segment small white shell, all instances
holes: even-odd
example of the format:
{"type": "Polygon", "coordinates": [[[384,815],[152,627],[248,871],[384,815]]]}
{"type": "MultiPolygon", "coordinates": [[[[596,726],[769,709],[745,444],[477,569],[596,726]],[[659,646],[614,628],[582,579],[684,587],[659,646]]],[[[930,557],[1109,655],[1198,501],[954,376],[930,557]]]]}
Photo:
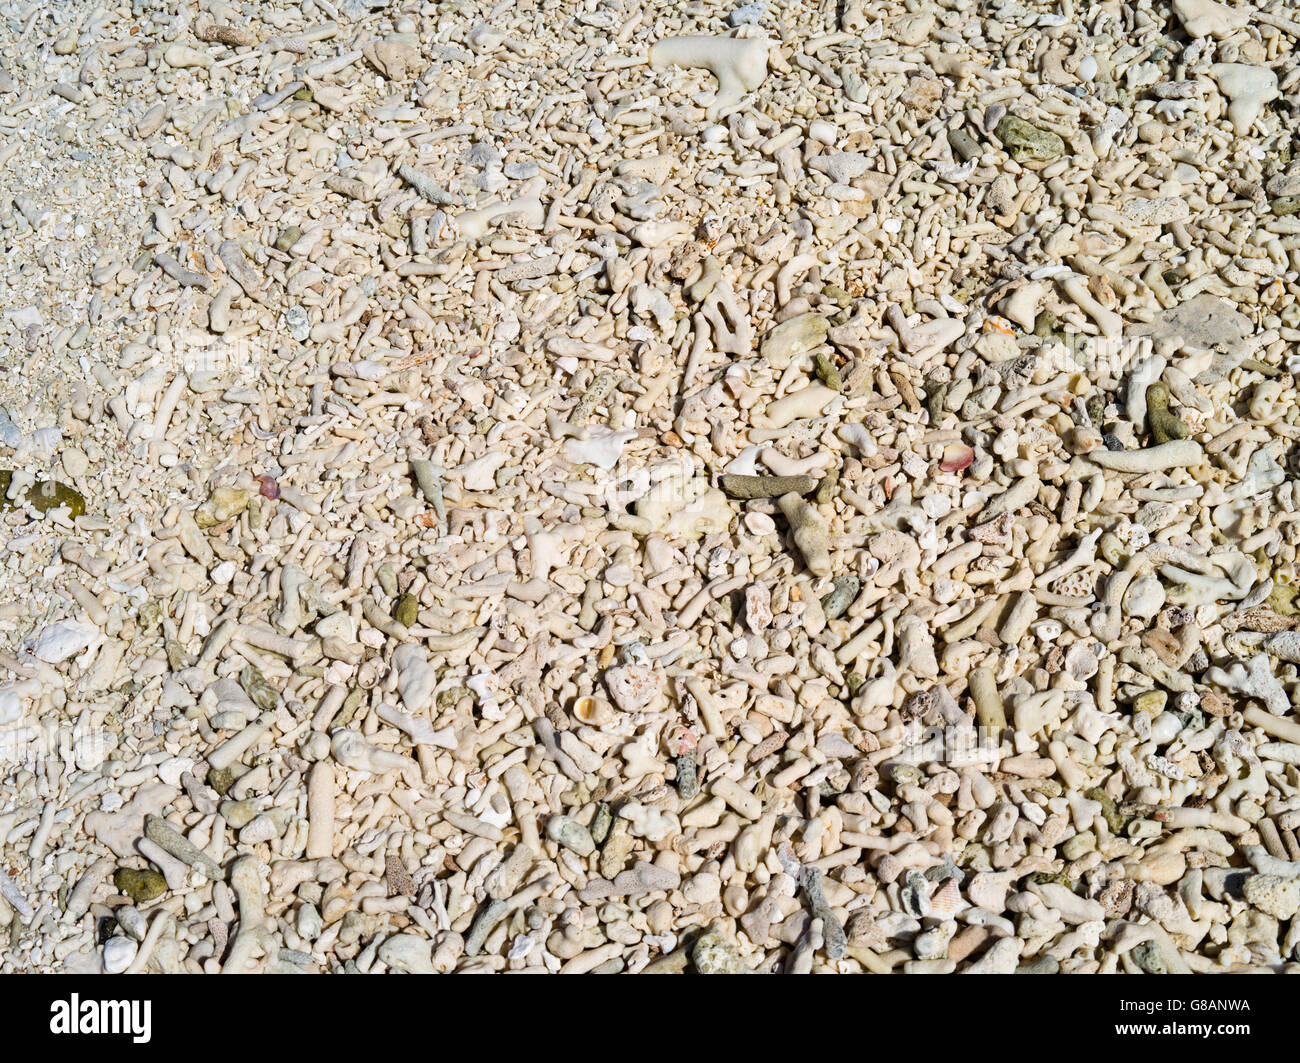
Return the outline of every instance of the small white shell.
{"type": "Polygon", "coordinates": [[[605,699],[589,695],[578,697],[574,702],[572,711],[575,718],[585,724],[598,728],[606,726],[616,719],[613,707],[605,699]]]}

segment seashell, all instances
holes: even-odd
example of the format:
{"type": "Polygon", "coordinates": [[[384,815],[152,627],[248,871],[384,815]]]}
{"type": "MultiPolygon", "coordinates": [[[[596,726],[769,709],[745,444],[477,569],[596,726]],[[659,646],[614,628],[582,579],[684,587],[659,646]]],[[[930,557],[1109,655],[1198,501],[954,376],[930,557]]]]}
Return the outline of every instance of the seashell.
{"type": "Polygon", "coordinates": [[[582,723],[598,728],[602,728],[613,723],[617,717],[613,707],[606,699],[594,696],[587,695],[575,699],[572,709],[573,716],[582,723]]]}
{"type": "Polygon", "coordinates": [[[661,740],[664,750],[669,756],[678,757],[685,755],[695,750],[698,744],[698,736],[694,731],[682,724],[671,724],[664,732],[661,740]]]}
{"type": "Polygon", "coordinates": [[[943,472],[957,472],[965,469],[973,463],[975,456],[973,448],[963,444],[948,444],[944,449],[940,467],[943,472]]]}
{"type": "Polygon", "coordinates": [[[1065,669],[1076,679],[1082,681],[1089,679],[1097,672],[1099,665],[1098,657],[1092,648],[1084,643],[1078,642],[1073,644],[1065,654],[1065,669]]]}
{"type": "Polygon", "coordinates": [[[950,878],[937,888],[924,903],[923,908],[925,915],[938,919],[949,919],[969,905],[961,895],[958,879],[950,878]]]}

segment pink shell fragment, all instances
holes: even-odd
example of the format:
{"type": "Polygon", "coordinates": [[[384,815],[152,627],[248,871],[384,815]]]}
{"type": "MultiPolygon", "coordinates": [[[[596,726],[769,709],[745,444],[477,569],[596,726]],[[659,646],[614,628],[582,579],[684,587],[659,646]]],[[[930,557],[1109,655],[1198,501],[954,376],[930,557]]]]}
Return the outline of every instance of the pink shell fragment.
{"type": "Polygon", "coordinates": [[[950,444],[944,448],[942,460],[940,466],[941,470],[945,472],[954,472],[963,470],[971,465],[975,456],[973,448],[960,444],[950,444]]]}

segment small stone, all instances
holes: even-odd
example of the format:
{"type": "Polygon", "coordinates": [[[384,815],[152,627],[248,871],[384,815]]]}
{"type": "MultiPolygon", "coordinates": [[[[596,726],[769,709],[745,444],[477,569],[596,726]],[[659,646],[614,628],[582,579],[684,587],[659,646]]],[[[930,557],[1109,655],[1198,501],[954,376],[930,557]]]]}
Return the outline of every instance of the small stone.
{"type": "Polygon", "coordinates": [[[88,472],[90,465],[89,459],[83,451],[76,447],[68,447],[63,452],[61,458],[64,470],[68,475],[74,478],[79,478],[88,472]]]}
{"type": "Polygon", "coordinates": [[[1007,114],[997,124],[995,132],[1016,162],[1033,161],[1050,162],[1065,155],[1065,144],[1060,136],[1048,130],[1043,130],[1020,118],[1007,114]]]}
{"type": "Polygon", "coordinates": [[[310,336],[311,326],[307,312],[302,306],[294,304],[285,311],[285,324],[292,338],[300,342],[304,341],[310,336]]]}
{"type": "Polygon", "coordinates": [[[1133,949],[1130,954],[1137,965],[1147,974],[1159,975],[1169,973],[1167,965],[1160,949],[1154,941],[1148,941],[1140,944],[1133,949]]]}
{"type": "Polygon", "coordinates": [[[581,857],[591,856],[596,847],[588,829],[569,816],[553,815],[547,819],[546,830],[547,837],[581,857]]]}
{"type": "Polygon", "coordinates": [[[417,934],[402,933],[391,936],[378,948],[377,957],[392,970],[399,973],[418,974],[434,974],[438,972],[432,961],[433,943],[427,938],[417,934]]]}
{"type": "Polygon", "coordinates": [[[827,620],[837,619],[843,615],[858,597],[861,589],[861,582],[856,575],[850,573],[835,577],[832,591],[820,600],[827,620]]]}
{"type": "Polygon", "coordinates": [[[948,130],[947,136],[950,147],[959,155],[964,163],[978,158],[983,153],[979,144],[971,134],[963,128],[948,130]]]}
{"type": "Polygon", "coordinates": [[[839,372],[827,356],[823,353],[817,352],[814,356],[814,369],[818,378],[827,387],[835,391],[843,391],[843,382],[839,372]]]}
{"type": "Polygon", "coordinates": [[[136,906],[141,906],[161,896],[167,889],[165,877],[160,873],[151,869],[141,870],[126,868],[119,868],[114,872],[113,882],[116,889],[129,897],[136,906]]]}
{"type": "Polygon", "coordinates": [[[406,868],[399,857],[391,853],[386,857],[385,868],[385,878],[388,897],[402,896],[415,897],[418,891],[415,881],[406,868]]]}
{"type": "Polygon", "coordinates": [[[103,944],[103,966],[106,974],[119,974],[125,972],[134,960],[138,950],[137,943],[128,938],[119,936],[110,938],[103,944]]]}
{"type": "Polygon", "coordinates": [[[1167,700],[1167,694],[1160,690],[1152,690],[1139,695],[1133,702],[1133,711],[1135,715],[1143,714],[1149,716],[1153,719],[1163,711],[1167,700]]]}
{"type": "Polygon", "coordinates": [[[662,686],[662,678],[650,667],[636,664],[626,664],[607,669],[604,674],[604,681],[612,699],[617,707],[624,712],[639,712],[651,705],[659,694],[662,686]]]}
{"type": "Polygon", "coordinates": [[[32,652],[40,660],[50,664],[58,664],[80,653],[101,637],[99,629],[91,624],[65,620],[52,624],[44,629],[36,641],[32,652]]]}
{"type": "Polygon", "coordinates": [[[213,790],[220,795],[224,796],[228,791],[238,776],[232,768],[209,768],[206,781],[213,790]]]}
{"type": "Polygon", "coordinates": [[[826,145],[834,145],[836,138],[836,127],[832,122],[818,120],[809,123],[808,133],[811,139],[826,145]]]}
{"type": "Polygon", "coordinates": [[[1256,874],[1246,877],[1243,886],[1243,894],[1248,903],[1268,915],[1281,920],[1293,919],[1300,910],[1300,880],[1284,878],[1280,876],[1268,874],[1256,874]]]}
{"type": "Polygon", "coordinates": [[[393,607],[392,616],[401,625],[408,628],[413,626],[418,622],[419,602],[413,594],[405,593],[398,598],[393,607]]]}
{"type": "Polygon", "coordinates": [[[799,495],[809,494],[816,486],[818,482],[812,477],[807,475],[785,476],[724,474],[719,477],[719,485],[729,497],[738,499],[773,498],[792,492],[799,495]]]}
{"type": "Polygon", "coordinates": [[[396,569],[390,564],[384,562],[376,570],[376,577],[384,593],[390,597],[396,598],[399,594],[396,569]]]}
{"type": "Polygon", "coordinates": [[[733,10],[728,16],[728,22],[733,27],[738,27],[744,25],[756,25],[760,23],[766,12],[766,4],[761,1],[744,5],[733,10]]]}
{"type": "Polygon", "coordinates": [[[675,783],[679,796],[684,801],[691,801],[698,793],[700,788],[697,764],[697,755],[693,750],[675,758],[674,763],[676,772],[675,783]]]}
{"type": "Polygon", "coordinates": [[[745,615],[746,623],[750,630],[756,633],[761,633],[769,627],[773,619],[770,590],[765,584],[756,582],[749,585],[745,591],[745,615]]]}
{"type": "Polygon", "coordinates": [[[749,973],[747,968],[732,945],[720,933],[709,932],[702,935],[693,946],[691,952],[691,960],[699,974],[730,974],[749,973]]]}
{"type": "Polygon", "coordinates": [[[1084,831],[1068,839],[1061,847],[1062,855],[1068,860],[1072,861],[1077,860],[1096,848],[1096,836],[1090,831],[1084,831]]]}
{"type": "Polygon", "coordinates": [[[213,527],[241,514],[247,507],[253,496],[251,491],[235,488],[216,488],[194,514],[195,523],[201,528],[213,527]]]}
{"type": "Polygon", "coordinates": [[[904,722],[922,718],[938,705],[938,696],[931,688],[914,692],[906,697],[899,711],[904,722]]]}
{"type": "Polygon", "coordinates": [[[241,801],[225,801],[219,807],[219,812],[223,820],[231,827],[236,830],[240,830],[252,821],[258,815],[258,802],[254,800],[245,800],[241,801]]]}
{"type": "Polygon", "coordinates": [[[765,337],[761,346],[761,354],[776,370],[785,370],[793,358],[812,350],[825,342],[829,331],[829,322],[821,315],[809,313],[785,321],[772,328],[765,337]]]}
{"type": "MultiPolygon", "coordinates": [[[[37,481],[21,495],[23,503],[29,505],[43,515],[54,509],[66,507],[71,518],[81,517],[86,511],[85,497],[73,487],[58,481],[37,481]]],[[[16,502],[8,497],[12,476],[11,470],[0,470],[0,511],[16,508],[16,502]]]]}

